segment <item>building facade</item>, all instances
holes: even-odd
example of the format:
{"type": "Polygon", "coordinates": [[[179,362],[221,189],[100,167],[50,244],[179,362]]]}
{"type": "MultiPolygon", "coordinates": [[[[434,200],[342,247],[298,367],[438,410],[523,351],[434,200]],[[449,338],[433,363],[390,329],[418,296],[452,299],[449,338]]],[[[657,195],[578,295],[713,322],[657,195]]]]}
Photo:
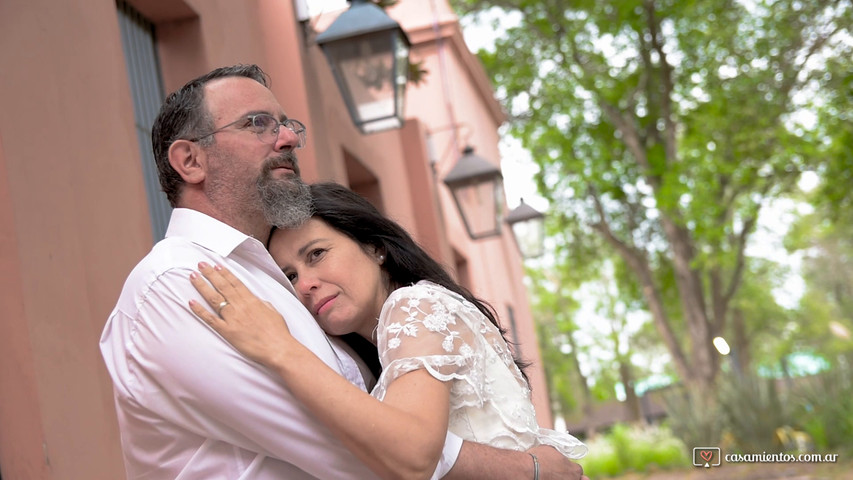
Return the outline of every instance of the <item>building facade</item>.
{"type": "Polygon", "coordinates": [[[111,384],[97,347],[101,331],[129,271],[163,233],[170,212],[153,174],[150,147],[150,125],[165,94],[214,67],[238,63],[257,63],[271,76],[273,92],[289,115],[308,126],[308,145],[298,153],[305,181],[331,180],[351,186],[404,226],[433,255],[454,272],[458,280],[494,306],[524,357],[535,365],[529,370],[537,413],[543,427],[553,424],[525,286],[520,256],[509,228],[496,238],[472,241],[441,178],[453,167],[463,147],[471,144],[480,156],[498,163],[498,127],[505,119],[481,65],[465,46],[456,17],[445,1],[403,0],[388,13],[401,24],[412,42],[411,58],[428,71],[425,81],[406,90],[406,122],[401,129],[363,135],[352,125],[327,63],[313,38],[335,18],[333,12],[309,19],[300,0],[95,0],[91,1],[3,0],[0,4],[0,271],[0,328],[0,473],[4,479],[116,479],[124,476],[111,384]]]}

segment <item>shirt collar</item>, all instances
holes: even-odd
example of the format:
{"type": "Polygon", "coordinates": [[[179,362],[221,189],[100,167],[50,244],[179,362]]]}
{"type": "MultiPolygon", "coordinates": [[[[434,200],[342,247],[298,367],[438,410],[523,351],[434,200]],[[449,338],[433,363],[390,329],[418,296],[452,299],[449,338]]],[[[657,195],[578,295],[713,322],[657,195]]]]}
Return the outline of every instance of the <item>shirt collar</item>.
{"type": "Polygon", "coordinates": [[[193,209],[183,208],[175,208],[172,212],[169,225],[167,229],[165,237],[182,237],[205,248],[215,252],[223,257],[227,257],[240,245],[249,240],[258,241],[252,237],[208,215],[193,209]]]}

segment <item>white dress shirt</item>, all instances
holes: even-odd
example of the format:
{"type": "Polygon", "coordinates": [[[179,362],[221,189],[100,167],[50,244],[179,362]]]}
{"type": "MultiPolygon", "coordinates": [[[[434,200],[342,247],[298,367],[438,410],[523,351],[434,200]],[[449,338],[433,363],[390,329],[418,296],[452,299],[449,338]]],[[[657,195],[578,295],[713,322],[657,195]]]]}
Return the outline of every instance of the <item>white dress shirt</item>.
{"type": "MultiPolygon", "coordinates": [[[[200,212],[187,209],[174,209],[166,236],[130,273],[117,304],[105,326],[99,345],[113,383],[127,475],[131,479],[234,479],[247,480],[376,478],[374,474],[344,447],[321,422],[316,419],[294,398],[279,377],[240,354],[188,308],[190,298],[207,305],[188,280],[200,261],[229,268],[256,295],[272,304],[285,318],[291,333],[329,366],[365,391],[364,367],[342,342],[328,338],[293,294],[293,288],[260,242],[200,212]]],[[[456,461],[462,440],[450,433],[434,478],[443,476],[456,461]]]]}

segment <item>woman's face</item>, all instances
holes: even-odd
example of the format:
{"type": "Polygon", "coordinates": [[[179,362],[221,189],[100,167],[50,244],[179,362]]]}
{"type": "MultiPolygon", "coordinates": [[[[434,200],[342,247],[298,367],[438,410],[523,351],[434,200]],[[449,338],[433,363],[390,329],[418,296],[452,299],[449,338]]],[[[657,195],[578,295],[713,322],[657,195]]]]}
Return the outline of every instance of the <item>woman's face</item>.
{"type": "Polygon", "coordinates": [[[364,248],[358,243],[316,218],[312,218],[298,229],[276,229],[271,238],[269,248],[271,254],[295,288],[301,301],[328,334],[337,335],[355,332],[372,341],[372,336],[383,304],[390,293],[381,268],[380,253],[371,247],[364,248]]]}

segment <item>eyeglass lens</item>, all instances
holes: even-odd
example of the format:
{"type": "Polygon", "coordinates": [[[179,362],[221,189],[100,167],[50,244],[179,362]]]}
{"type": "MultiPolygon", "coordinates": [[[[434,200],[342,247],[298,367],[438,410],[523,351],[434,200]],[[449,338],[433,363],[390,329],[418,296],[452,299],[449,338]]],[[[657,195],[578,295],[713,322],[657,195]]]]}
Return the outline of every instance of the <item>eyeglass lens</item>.
{"type": "Polygon", "coordinates": [[[306,129],[302,123],[290,118],[280,123],[274,116],[264,114],[259,114],[252,117],[252,124],[260,140],[268,144],[274,143],[277,140],[280,126],[284,126],[298,136],[298,143],[296,148],[300,148],[304,147],[306,139],[306,129]]]}

